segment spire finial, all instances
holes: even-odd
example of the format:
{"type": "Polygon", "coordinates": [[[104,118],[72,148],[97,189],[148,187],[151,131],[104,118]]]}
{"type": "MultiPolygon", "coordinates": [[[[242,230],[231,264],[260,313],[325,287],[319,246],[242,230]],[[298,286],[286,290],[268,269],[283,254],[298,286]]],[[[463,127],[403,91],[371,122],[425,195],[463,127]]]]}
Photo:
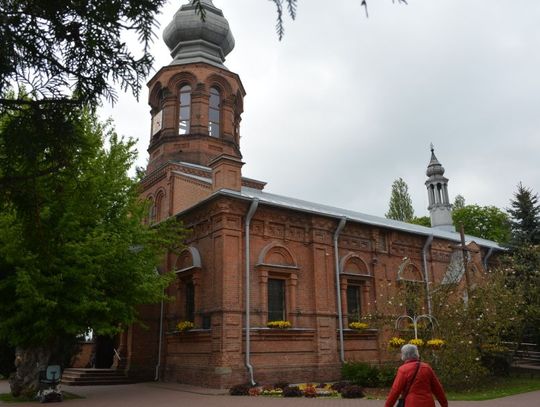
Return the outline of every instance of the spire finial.
{"type": "Polygon", "coordinates": [[[434,152],[434,144],[432,143],[430,143],[430,149],[433,154],[434,152]]]}

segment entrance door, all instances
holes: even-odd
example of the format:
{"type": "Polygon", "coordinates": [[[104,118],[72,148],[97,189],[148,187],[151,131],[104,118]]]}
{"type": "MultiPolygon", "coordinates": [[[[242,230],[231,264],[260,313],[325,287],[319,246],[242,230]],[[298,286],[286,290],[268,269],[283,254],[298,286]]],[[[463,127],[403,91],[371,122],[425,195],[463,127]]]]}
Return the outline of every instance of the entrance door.
{"type": "Polygon", "coordinates": [[[95,340],[95,368],[111,368],[113,363],[114,353],[115,339],[107,336],[97,336],[95,340]]]}

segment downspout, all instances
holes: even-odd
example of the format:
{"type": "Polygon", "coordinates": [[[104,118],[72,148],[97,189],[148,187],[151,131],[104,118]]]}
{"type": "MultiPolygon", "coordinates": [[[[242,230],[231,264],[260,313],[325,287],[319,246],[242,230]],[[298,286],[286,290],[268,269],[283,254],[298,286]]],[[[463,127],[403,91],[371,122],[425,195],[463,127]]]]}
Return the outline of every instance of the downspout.
{"type": "Polygon", "coordinates": [[[338,239],[340,234],[345,226],[346,222],[347,221],[345,217],[342,217],[335,232],[333,241],[334,245],[335,262],[336,284],[337,305],[338,317],[339,338],[340,352],[340,359],[342,363],[345,363],[344,342],[343,331],[342,306],[341,290],[340,277],[339,256],[338,247],[338,239]]]}
{"type": "Polygon", "coordinates": [[[488,269],[488,259],[490,258],[494,251],[494,249],[495,248],[491,247],[488,252],[484,258],[483,263],[484,269],[487,273],[488,269]]]}
{"type": "MultiPolygon", "coordinates": [[[[158,355],[157,364],[155,368],[155,374],[154,381],[159,381],[159,373],[161,366],[162,345],[163,337],[163,321],[164,309],[164,305],[165,287],[162,292],[162,298],[160,306],[160,313],[159,336],[158,351],[158,355]]],[[[156,268],[156,272],[158,275],[160,274],[158,268],[156,268]]]]}
{"type": "Polygon", "coordinates": [[[424,276],[426,288],[426,294],[428,310],[428,315],[431,315],[432,311],[432,305],[431,298],[429,277],[427,259],[427,253],[432,243],[434,237],[433,235],[429,235],[424,245],[422,253],[423,259],[424,276]]]}
{"type": "Polygon", "coordinates": [[[259,199],[254,199],[251,203],[245,221],[245,258],[246,264],[245,287],[245,364],[248,371],[251,385],[255,385],[253,370],[250,360],[250,226],[251,220],[257,209],[259,203],[259,199]]]}

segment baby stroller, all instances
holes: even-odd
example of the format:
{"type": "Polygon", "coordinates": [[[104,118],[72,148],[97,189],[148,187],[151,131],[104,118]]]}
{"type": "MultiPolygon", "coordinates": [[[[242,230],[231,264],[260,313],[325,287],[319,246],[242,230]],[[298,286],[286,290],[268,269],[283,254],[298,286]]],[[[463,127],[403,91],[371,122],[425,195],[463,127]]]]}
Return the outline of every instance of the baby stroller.
{"type": "Polygon", "coordinates": [[[60,390],[61,372],[61,367],[58,365],[50,365],[44,370],[39,372],[39,390],[36,397],[41,403],[52,402],[60,402],[64,399],[60,390]]]}

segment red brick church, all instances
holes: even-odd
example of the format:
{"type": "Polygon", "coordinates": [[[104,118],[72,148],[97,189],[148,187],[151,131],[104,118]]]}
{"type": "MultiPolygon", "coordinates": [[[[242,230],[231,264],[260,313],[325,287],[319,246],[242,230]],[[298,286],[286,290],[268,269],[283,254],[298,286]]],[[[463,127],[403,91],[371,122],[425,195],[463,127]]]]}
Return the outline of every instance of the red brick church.
{"type": "MultiPolygon", "coordinates": [[[[377,363],[384,359],[386,335],[372,328],[361,332],[349,329],[348,324],[372,313],[402,313],[386,301],[399,289],[400,281],[415,282],[424,300],[426,313],[430,311],[430,285],[463,276],[456,267],[455,246],[461,240],[452,223],[445,171],[432,150],[426,181],[432,225],[428,228],[265,192],[265,182],[244,177],[239,133],[245,92],[239,75],[228,70],[223,64],[226,56],[234,48],[234,40],[223,13],[209,0],[202,0],[207,15],[204,22],[197,16],[191,2],[182,6],[163,33],[174,60],[158,71],[150,81],[151,131],[147,172],[141,186],[142,197],[152,202],[151,223],[177,216],[192,232],[183,253],[166,257],[162,269],[175,273],[176,279],[167,292],[175,301],[142,310],[147,328],[134,326],[121,337],[120,352],[129,376],[220,387],[251,381],[264,382],[287,381],[294,382],[336,380],[343,360],[358,360],[377,363]],[[289,320],[291,327],[287,329],[268,329],[267,321],[289,320]],[[194,329],[179,333],[176,325],[179,321],[193,321],[194,329]]],[[[468,244],[477,248],[470,260],[471,268],[478,276],[486,271],[492,253],[501,249],[495,242],[467,236],[468,244]]]]}

